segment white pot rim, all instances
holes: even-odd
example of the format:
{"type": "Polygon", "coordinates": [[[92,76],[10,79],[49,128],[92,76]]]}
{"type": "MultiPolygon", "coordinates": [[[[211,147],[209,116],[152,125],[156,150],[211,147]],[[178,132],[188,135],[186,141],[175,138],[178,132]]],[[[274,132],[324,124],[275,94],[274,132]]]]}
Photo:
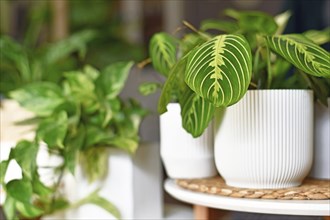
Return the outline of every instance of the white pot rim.
{"type": "Polygon", "coordinates": [[[257,93],[257,92],[264,93],[273,93],[278,92],[276,93],[287,92],[309,92],[313,93],[313,90],[309,89],[260,89],[250,90],[250,89],[246,91],[252,93],[254,93],[252,92],[257,93]]]}

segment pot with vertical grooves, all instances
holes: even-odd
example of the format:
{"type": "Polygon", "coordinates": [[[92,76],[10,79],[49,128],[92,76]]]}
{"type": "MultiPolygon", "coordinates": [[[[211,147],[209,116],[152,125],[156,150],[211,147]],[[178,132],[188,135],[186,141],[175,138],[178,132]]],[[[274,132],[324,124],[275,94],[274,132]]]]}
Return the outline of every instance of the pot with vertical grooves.
{"type": "Polygon", "coordinates": [[[236,187],[266,189],[291,187],[300,185],[308,173],[312,164],[313,152],[313,92],[309,90],[251,90],[245,95],[241,101],[234,105],[227,108],[223,115],[217,114],[215,126],[215,158],[217,169],[225,180],[228,185],[236,187]]]}

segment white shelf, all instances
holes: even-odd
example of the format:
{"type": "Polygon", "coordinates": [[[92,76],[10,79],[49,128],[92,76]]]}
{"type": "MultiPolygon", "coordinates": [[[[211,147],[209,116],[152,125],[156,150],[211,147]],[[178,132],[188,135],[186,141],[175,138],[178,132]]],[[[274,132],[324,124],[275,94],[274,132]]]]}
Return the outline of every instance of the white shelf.
{"type": "Polygon", "coordinates": [[[234,198],[222,196],[196,192],[184,189],[175,184],[175,180],[167,179],[165,182],[165,189],[170,195],[179,200],[187,203],[199,205],[213,208],[236,211],[247,212],[270,214],[296,215],[313,216],[330,216],[330,200],[266,200],[256,199],[234,198]]]}

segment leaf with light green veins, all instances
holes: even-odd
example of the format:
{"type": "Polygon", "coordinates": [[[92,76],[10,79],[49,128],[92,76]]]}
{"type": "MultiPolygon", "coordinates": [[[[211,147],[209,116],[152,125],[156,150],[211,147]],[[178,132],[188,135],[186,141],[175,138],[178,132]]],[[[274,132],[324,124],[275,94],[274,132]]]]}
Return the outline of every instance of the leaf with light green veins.
{"type": "Polygon", "coordinates": [[[323,30],[310,30],[303,33],[304,36],[315,43],[315,44],[320,45],[330,42],[330,27],[327,28],[323,30]]]}
{"type": "Polygon", "coordinates": [[[251,51],[248,43],[244,37],[240,35],[219,35],[201,45],[193,50],[189,55],[189,56],[185,72],[185,80],[188,86],[198,95],[208,100],[217,107],[224,106],[222,107],[229,106],[239,101],[243,97],[247,90],[251,79],[252,71],[252,64],[251,51]]]}
{"type": "Polygon", "coordinates": [[[212,119],[214,114],[215,108],[213,104],[199,96],[195,93],[187,86],[186,92],[185,92],[180,100],[182,123],[183,128],[188,132],[195,138],[201,135],[208,126],[212,119]]]}
{"type": "Polygon", "coordinates": [[[15,159],[20,166],[22,170],[24,175],[26,175],[31,180],[36,170],[36,159],[38,151],[39,148],[37,144],[32,142],[26,141],[20,141],[12,150],[12,159],[15,159]]]}
{"type": "Polygon", "coordinates": [[[160,73],[165,76],[168,76],[170,70],[176,62],[176,42],[175,38],[168,34],[163,32],[153,35],[153,36],[150,41],[149,48],[149,52],[153,67],[160,73]]]}
{"type": "Polygon", "coordinates": [[[58,106],[59,106],[64,102],[64,98],[60,87],[54,83],[42,82],[35,82],[37,83],[32,83],[22,88],[15,90],[10,93],[10,97],[14,99],[20,103],[23,107],[31,111],[39,116],[48,116],[52,114],[58,106]]]}
{"type": "Polygon", "coordinates": [[[117,62],[112,64],[108,66],[104,69],[96,80],[96,85],[97,89],[99,89],[106,99],[112,99],[117,97],[122,90],[124,86],[134,62],[130,61],[121,62],[117,62]]]}
{"type": "Polygon", "coordinates": [[[63,143],[63,141],[67,133],[68,125],[68,118],[66,112],[62,111],[61,111],[56,114],[43,120],[39,125],[37,132],[37,135],[38,139],[44,141],[50,148],[55,147],[57,147],[64,148],[63,143]]]}
{"type": "Polygon", "coordinates": [[[291,63],[296,67],[309,74],[320,77],[330,77],[330,53],[306,38],[304,36],[296,34],[289,34],[291,35],[267,36],[265,37],[268,45],[272,51],[278,54],[291,63]]]}
{"type": "Polygon", "coordinates": [[[187,55],[183,57],[173,66],[167,79],[163,87],[158,103],[158,112],[161,114],[167,111],[167,104],[173,100],[177,101],[181,89],[182,91],[185,87],[184,76],[186,65],[188,58],[188,57],[189,52],[187,55]]]}

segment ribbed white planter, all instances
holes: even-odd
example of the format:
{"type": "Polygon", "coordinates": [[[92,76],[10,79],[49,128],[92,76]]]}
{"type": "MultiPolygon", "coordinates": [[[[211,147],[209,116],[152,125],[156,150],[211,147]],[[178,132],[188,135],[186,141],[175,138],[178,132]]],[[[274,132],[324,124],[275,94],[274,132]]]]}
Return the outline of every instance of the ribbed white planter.
{"type": "Polygon", "coordinates": [[[314,108],[314,156],[313,165],[309,176],[314,178],[323,179],[330,179],[330,98],[328,98],[328,108],[318,103],[315,103],[314,108]]]}
{"type": "Polygon", "coordinates": [[[226,109],[223,120],[215,132],[215,157],[217,169],[225,180],[228,185],[237,187],[250,188],[280,188],[298,186],[306,176],[311,168],[313,155],[313,95],[312,91],[306,90],[254,90],[247,93],[240,102],[226,109]]]}
{"type": "Polygon", "coordinates": [[[202,178],[215,176],[217,173],[214,161],[214,145],[212,125],[208,127],[200,137],[194,138],[187,132],[183,129],[180,111],[180,105],[176,103],[170,103],[167,107],[168,111],[160,116],[160,126],[161,148],[161,157],[167,173],[170,178],[202,178]]]}

